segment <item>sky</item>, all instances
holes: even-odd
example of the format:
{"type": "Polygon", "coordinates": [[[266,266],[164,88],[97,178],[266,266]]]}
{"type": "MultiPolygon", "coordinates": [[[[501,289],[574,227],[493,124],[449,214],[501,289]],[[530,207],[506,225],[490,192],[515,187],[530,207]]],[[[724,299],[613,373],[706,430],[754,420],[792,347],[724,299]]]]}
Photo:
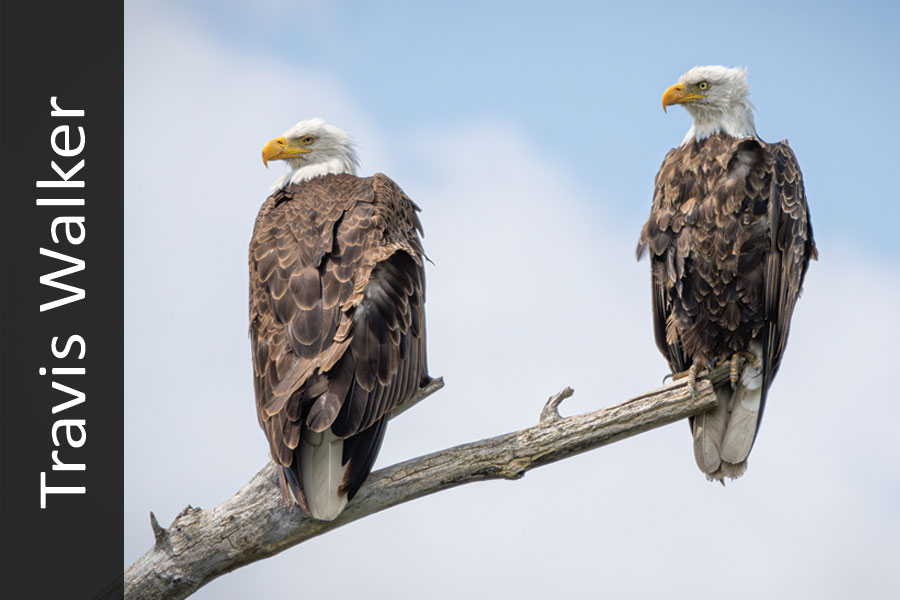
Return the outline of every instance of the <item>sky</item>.
{"type": "Polygon", "coordinates": [[[650,205],[653,178],[663,157],[690,126],[684,110],[660,111],[661,92],[696,63],[747,66],[760,136],[769,141],[789,138],[803,170],[821,261],[812,264],[747,475],[724,488],[707,483],[694,464],[687,424],[676,424],[531,472],[522,481],[476,483],[411,502],[350,525],[217,579],[197,592],[196,598],[263,598],[285,593],[363,595],[370,598],[544,597],[568,594],[639,598],[755,597],[896,598],[900,593],[900,463],[894,442],[900,411],[891,379],[900,327],[900,254],[895,243],[894,145],[900,126],[895,108],[898,7],[874,2],[856,9],[833,5],[660,3],[616,8],[570,4],[293,3],[125,2],[126,320],[126,566],[152,545],[149,510],[166,526],[186,504],[210,508],[236,492],[268,460],[266,441],[256,422],[247,337],[247,244],[256,212],[282,167],[261,165],[260,147],[297,121],[317,115],[348,130],[358,142],[363,173],[386,172],[421,206],[429,257],[427,310],[430,374],[444,376],[448,387],[391,423],[376,468],[432,451],[534,425],[546,398],[568,384],[577,392],[561,406],[564,416],[612,405],[657,386],[667,369],[652,340],[648,264],[634,262],[634,245],[650,205]]]}

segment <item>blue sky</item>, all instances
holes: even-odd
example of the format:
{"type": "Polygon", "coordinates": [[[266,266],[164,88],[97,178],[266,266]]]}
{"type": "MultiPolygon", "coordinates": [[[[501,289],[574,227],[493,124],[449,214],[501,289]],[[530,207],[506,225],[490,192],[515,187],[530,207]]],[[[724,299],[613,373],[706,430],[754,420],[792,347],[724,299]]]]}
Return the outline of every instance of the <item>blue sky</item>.
{"type": "Polygon", "coordinates": [[[876,250],[893,263],[900,257],[900,244],[893,243],[900,210],[892,180],[900,118],[895,107],[900,90],[896,61],[900,48],[896,28],[900,13],[897,3],[764,2],[732,3],[447,2],[270,3],[262,10],[240,2],[197,2],[184,7],[196,23],[231,47],[281,63],[326,70],[357,97],[385,130],[399,133],[448,126],[479,119],[506,121],[519,128],[555,161],[565,164],[582,186],[612,194],[609,209],[637,232],[648,208],[652,179],[666,151],[678,142],[688,126],[688,116],[679,108],[666,115],[660,110],[660,93],[684,71],[698,63],[748,66],[760,136],[771,141],[789,138],[805,173],[816,231],[876,250]]]}
{"type": "Polygon", "coordinates": [[[349,130],[358,141],[363,173],[386,172],[421,206],[427,254],[429,367],[448,382],[443,391],[391,422],[376,468],[436,450],[534,425],[546,398],[569,384],[577,393],[561,406],[564,416],[615,404],[658,386],[667,369],[652,340],[648,264],[634,262],[635,241],[649,209],[653,178],[667,150],[680,141],[690,123],[683,109],[661,111],[660,95],[683,71],[698,63],[748,66],[760,133],[767,141],[789,137],[805,176],[821,259],[811,265],[746,476],[724,488],[707,483],[694,464],[688,427],[681,422],[529,473],[522,481],[465,485],[377,514],[227,575],[202,588],[195,597],[222,600],[273,597],[291,589],[306,597],[334,595],[375,599],[489,597],[582,597],[598,589],[615,598],[704,598],[802,598],[900,598],[900,471],[895,440],[900,408],[894,390],[900,301],[894,174],[897,151],[896,7],[872,4],[853,10],[826,4],[672,3],[631,7],[577,9],[565,4],[452,4],[237,2],[126,2],[125,37],[125,435],[125,565],[153,545],[149,511],[166,527],[187,504],[209,508],[230,497],[269,459],[254,409],[247,332],[247,245],[254,218],[281,166],[262,167],[260,147],[299,120],[318,115],[349,130]]]}

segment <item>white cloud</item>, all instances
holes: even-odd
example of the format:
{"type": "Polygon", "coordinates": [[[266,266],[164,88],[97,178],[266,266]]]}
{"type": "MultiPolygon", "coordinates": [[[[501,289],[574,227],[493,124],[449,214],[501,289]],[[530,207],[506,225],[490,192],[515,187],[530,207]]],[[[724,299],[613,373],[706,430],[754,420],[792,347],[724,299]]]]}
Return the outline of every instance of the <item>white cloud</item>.
{"type": "MultiPolygon", "coordinates": [[[[260,168],[259,147],[295,121],[318,114],[353,131],[360,142],[365,171],[386,170],[423,207],[427,251],[436,264],[428,268],[428,317],[431,372],[446,377],[448,388],[391,424],[379,464],[534,424],[546,397],[568,384],[577,390],[562,412],[581,412],[620,401],[657,385],[665,369],[651,338],[648,265],[632,261],[639,224],[612,221],[608,195],[581,189],[562,157],[547,156],[509,123],[485,122],[425,131],[397,140],[382,135],[373,117],[329,75],[228,52],[171,14],[131,5],[126,30],[126,564],[153,544],[146,513],[153,509],[165,526],[188,503],[209,508],[231,495],[265,462],[267,448],[254,416],[246,325],[246,245],[256,211],[277,171],[260,168]]],[[[707,483],[694,466],[687,425],[672,426],[530,473],[523,481],[474,484],[428,497],[361,521],[229,575],[200,590],[198,598],[268,597],[295,588],[304,595],[335,594],[373,598],[539,597],[604,593],[612,597],[735,597],[895,597],[900,591],[897,508],[900,476],[892,428],[900,416],[892,381],[900,287],[897,269],[819,239],[823,262],[813,265],[747,477],[723,489],[707,483]]]]}

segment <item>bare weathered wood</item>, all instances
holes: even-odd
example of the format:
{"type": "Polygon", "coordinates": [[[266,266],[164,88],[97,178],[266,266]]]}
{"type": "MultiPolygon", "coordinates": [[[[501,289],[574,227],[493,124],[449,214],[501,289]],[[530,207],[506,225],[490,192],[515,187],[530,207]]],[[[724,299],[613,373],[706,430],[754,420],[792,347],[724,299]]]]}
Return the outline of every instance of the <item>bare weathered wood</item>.
{"type": "MultiPolygon", "coordinates": [[[[247,564],[273,555],[290,547],[371,514],[432,493],[476,481],[495,479],[519,479],[529,470],[677,421],[714,407],[717,401],[709,379],[719,380],[727,376],[727,367],[697,381],[696,394],[691,394],[684,378],[618,405],[576,416],[560,417],[558,404],[571,395],[569,387],[550,398],[541,415],[541,423],[530,428],[424,455],[372,473],[353,501],[334,522],[318,521],[285,504],[278,486],[276,467],[271,461],[231,498],[209,511],[189,506],[178,515],[168,529],[162,529],[151,514],[156,544],[125,571],[125,597],[130,600],[181,599],[213,579],[247,564]]],[[[444,386],[441,379],[421,389],[411,405],[444,386]]]]}

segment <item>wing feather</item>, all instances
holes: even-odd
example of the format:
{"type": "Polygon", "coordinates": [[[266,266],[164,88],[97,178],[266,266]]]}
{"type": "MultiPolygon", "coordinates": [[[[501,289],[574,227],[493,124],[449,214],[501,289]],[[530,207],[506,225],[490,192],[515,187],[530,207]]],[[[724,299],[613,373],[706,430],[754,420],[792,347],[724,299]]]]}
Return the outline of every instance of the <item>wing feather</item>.
{"type": "Polygon", "coordinates": [[[654,197],[650,217],[643,228],[637,251],[638,259],[649,247],[650,253],[653,324],[656,343],[673,372],[681,372],[691,366],[676,335],[672,320],[673,300],[667,281],[674,284],[683,272],[685,260],[689,257],[689,246],[687,242],[687,230],[683,229],[676,239],[670,228],[674,220],[676,203],[686,193],[690,193],[694,186],[693,178],[683,172],[678,166],[680,156],[673,150],[666,157],[656,177],[654,197]]]}
{"type": "Polygon", "coordinates": [[[766,329],[764,355],[763,396],[778,370],[788,338],[793,310],[801,292],[809,261],[818,258],[801,172],[796,158],[787,141],[770,145],[773,156],[769,212],[769,230],[770,248],[767,258],[763,288],[766,329]]]}

